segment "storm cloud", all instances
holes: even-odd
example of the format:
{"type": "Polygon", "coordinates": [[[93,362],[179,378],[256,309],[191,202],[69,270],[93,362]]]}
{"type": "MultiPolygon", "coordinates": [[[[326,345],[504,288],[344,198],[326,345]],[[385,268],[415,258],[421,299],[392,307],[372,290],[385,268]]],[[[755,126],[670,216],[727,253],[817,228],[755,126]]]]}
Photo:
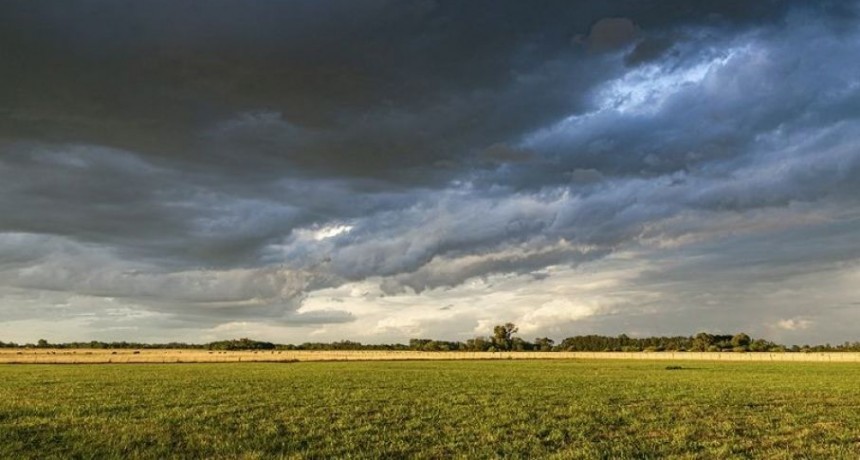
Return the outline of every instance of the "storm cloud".
{"type": "Polygon", "coordinates": [[[461,339],[485,332],[494,322],[514,320],[527,334],[678,334],[744,331],[793,343],[856,340],[856,332],[844,325],[860,321],[855,285],[860,271],[860,63],[859,5],[851,2],[568,2],[452,2],[428,1],[169,2],[4,2],[0,7],[0,311],[0,340],[81,339],[204,340],[245,335],[279,341],[355,339],[372,342],[407,339],[418,334],[461,339]]]}

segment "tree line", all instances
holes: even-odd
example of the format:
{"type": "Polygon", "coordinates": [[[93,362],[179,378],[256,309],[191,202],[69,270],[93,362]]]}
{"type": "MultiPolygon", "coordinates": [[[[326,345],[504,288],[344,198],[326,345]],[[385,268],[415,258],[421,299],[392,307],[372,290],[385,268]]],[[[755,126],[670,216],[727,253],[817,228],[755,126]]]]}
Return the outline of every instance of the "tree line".
{"type": "Polygon", "coordinates": [[[796,345],[788,346],[740,333],[729,335],[711,334],[703,332],[690,336],[630,337],[624,334],[617,336],[587,335],[572,336],[557,342],[547,337],[539,337],[529,341],[515,335],[519,329],[512,322],[495,326],[490,336],[480,336],[464,341],[452,341],[412,338],[408,344],[364,344],[360,342],[346,340],[331,342],[307,342],[299,344],[282,344],[245,338],[198,344],[179,342],[162,343],[118,342],[88,341],[84,342],[50,343],[44,339],[40,339],[34,344],[20,344],[0,341],[0,348],[108,349],[192,349],[225,351],[244,350],[321,350],[430,351],[467,351],[476,352],[521,351],[640,352],[676,351],[721,352],[729,351],[746,352],[860,352],[860,342],[846,342],[836,345],[796,345]]]}

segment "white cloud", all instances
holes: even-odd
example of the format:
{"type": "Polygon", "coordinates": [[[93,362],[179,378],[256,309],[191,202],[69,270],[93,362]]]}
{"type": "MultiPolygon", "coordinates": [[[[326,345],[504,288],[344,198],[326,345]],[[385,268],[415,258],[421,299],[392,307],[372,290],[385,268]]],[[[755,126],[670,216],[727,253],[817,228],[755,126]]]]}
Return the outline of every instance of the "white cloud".
{"type": "Polygon", "coordinates": [[[319,241],[347,233],[351,230],[354,226],[342,224],[334,224],[321,227],[306,229],[299,229],[293,230],[300,240],[309,240],[319,241]]]}
{"type": "Polygon", "coordinates": [[[697,86],[705,85],[705,88],[695,88],[702,92],[719,92],[721,88],[708,86],[706,81],[711,73],[718,72],[731,63],[733,59],[743,60],[754,53],[752,45],[748,43],[738,47],[711,53],[716,55],[697,62],[679,64],[674,68],[665,62],[645,65],[631,70],[619,78],[609,81],[595,91],[595,102],[599,111],[615,111],[622,114],[653,115],[662,110],[664,102],[680,92],[690,90],[697,86]]]}
{"type": "Polygon", "coordinates": [[[603,306],[599,299],[589,299],[589,301],[577,301],[573,299],[560,297],[549,301],[520,317],[517,322],[521,333],[528,334],[543,330],[550,326],[555,325],[573,322],[598,313],[603,306]]]}
{"type": "Polygon", "coordinates": [[[789,318],[780,320],[776,323],[776,327],[786,330],[790,331],[794,331],[803,330],[808,328],[812,325],[812,321],[806,319],[800,318],[789,318]]]}

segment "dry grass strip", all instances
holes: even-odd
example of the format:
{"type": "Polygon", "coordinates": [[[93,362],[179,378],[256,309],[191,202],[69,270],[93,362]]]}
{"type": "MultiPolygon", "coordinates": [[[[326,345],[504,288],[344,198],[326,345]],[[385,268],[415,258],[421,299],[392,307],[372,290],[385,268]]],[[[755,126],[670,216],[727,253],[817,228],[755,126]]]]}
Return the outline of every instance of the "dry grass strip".
{"type": "Polygon", "coordinates": [[[839,353],[748,353],[726,352],[494,352],[459,352],[383,351],[243,351],[171,350],[49,349],[1,349],[0,354],[0,364],[98,364],[121,363],[200,363],[233,362],[285,362],[308,361],[386,361],[409,360],[560,359],[624,359],[631,360],[726,361],[796,362],[860,362],[860,353],[847,352],[839,353]]]}

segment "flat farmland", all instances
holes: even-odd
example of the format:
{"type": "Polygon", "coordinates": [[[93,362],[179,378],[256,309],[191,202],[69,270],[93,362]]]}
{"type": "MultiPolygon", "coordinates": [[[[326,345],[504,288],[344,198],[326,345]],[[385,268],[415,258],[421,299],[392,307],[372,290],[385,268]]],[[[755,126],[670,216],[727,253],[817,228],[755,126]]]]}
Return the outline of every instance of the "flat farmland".
{"type": "Polygon", "coordinates": [[[81,365],[0,365],[0,458],[613,458],[859,458],[860,450],[860,365],[854,363],[601,360],[501,360],[403,361],[81,365]]]}

